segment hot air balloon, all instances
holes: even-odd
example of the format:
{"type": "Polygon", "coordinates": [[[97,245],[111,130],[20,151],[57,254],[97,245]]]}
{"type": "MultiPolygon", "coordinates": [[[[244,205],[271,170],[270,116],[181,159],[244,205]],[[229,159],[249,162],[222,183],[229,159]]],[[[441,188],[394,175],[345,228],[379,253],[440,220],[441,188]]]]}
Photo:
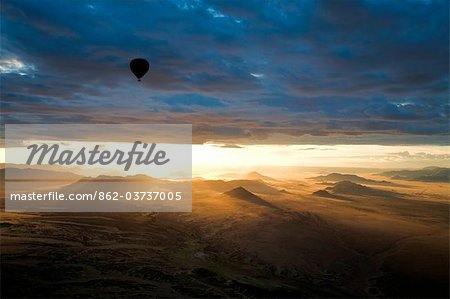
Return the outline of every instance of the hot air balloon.
{"type": "Polygon", "coordinates": [[[133,73],[138,79],[138,81],[141,81],[141,78],[148,72],[149,68],[149,62],[146,60],[142,58],[136,58],[130,61],[130,68],[133,73]]]}

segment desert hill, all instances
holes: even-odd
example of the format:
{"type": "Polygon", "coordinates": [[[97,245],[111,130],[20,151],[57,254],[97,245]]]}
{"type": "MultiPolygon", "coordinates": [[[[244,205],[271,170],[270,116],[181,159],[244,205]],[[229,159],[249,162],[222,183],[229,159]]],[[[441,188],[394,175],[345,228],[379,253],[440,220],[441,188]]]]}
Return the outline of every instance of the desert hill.
{"type": "Polygon", "coordinates": [[[401,195],[400,193],[389,191],[382,190],[365,186],[348,181],[339,181],[334,186],[328,187],[325,190],[332,193],[352,195],[363,196],[374,196],[393,197],[397,197],[401,195]]]}
{"type": "Polygon", "coordinates": [[[349,199],[341,195],[335,194],[333,194],[325,190],[318,190],[312,193],[312,194],[317,196],[322,197],[334,199],[343,200],[349,200],[349,199]]]}
{"type": "Polygon", "coordinates": [[[197,181],[193,182],[193,188],[196,188],[206,190],[211,190],[222,193],[227,191],[233,188],[242,187],[252,192],[256,193],[276,195],[280,194],[279,190],[260,180],[232,180],[228,181],[222,180],[206,180],[204,181],[197,181]]]}
{"type": "Polygon", "coordinates": [[[396,185],[392,183],[387,181],[380,181],[369,179],[356,175],[351,174],[331,173],[331,174],[314,177],[310,178],[311,179],[317,180],[323,182],[331,182],[348,181],[359,184],[380,185],[387,186],[391,186],[396,185]]]}
{"type": "Polygon", "coordinates": [[[450,182],[450,168],[442,167],[436,167],[432,166],[430,167],[426,167],[422,169],[416,170],[409,170],[389,171],[381,173],[380,175],[391,177],[393,179],[410,181],[433,182],[450,182]]]}
{"type": "Polygon", "coordinates": [[[242,187],[237,187],[233,189],[224,193],[225,194],[234,198],[238,199],[254,204],[273,208],[274,206],[268,202],[256,195],[242,187]]]}

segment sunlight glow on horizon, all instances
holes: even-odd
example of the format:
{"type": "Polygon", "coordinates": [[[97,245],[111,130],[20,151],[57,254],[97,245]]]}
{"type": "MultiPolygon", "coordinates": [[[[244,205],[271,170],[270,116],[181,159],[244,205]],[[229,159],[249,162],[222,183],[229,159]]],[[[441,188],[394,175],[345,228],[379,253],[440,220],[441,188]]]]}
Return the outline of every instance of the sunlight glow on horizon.
{"type": "Polygon", "coordinates": [[[193,176],[213,176],[228,172],[246,172],[251,171],[260,166],[289,167],[344,167],[367,168],[421,168],[429,166],[450,166],[450,152],[448,146],[421,145],[407,146],[361,145],[241,145],[241,148],[223,148],[223,145],[211,144],[193,145],[193,176]]]}
{"type": "MultiPolygon", "coordinates": [[[[382,145],[236,145],[232,146],[221,144],[193,144],[192,149],[192,162],[193,176],[200,176],[209,177],[229,172],[244,172],[251,171],[260,166],[289,167],[343,167],[376,168],[421,168],[429,166],[437,166],[450,167],[450,146],[420,145],[388,146],[382,145]]],[[[0,162],[5,164],[5,148],[0,148],[0,162]]]]}

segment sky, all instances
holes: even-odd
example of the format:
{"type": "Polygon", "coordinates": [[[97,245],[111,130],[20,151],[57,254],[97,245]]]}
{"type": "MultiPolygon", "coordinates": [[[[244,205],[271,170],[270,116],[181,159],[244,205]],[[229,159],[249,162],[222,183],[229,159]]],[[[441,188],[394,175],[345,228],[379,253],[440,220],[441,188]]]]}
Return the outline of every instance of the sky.
{"type": "Polygon", "coordinates": [[[216,1],[194,0],[134,1],[72,1],[2,0],[0,62],[2,123],[187,123],[193,125],[193,139],[196,144],[221,144],[222,148],[236,148],[254,145],[339,145],[428,146],[425,154],[438,155],[449,145],[449,2],[445,0],[413,0],[391,1],[379,0],[311,1],[216,1]],[[150,61],[150,71],[139,83],[129,70],[129,61],[139,56],[150,61]]]}

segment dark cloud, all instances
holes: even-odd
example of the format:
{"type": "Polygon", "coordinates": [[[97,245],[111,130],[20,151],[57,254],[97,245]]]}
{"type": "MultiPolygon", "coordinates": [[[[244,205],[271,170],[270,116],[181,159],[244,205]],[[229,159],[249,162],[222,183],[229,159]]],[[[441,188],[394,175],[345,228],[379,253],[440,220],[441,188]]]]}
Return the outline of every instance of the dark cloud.
{"type": "Polygon", "coordinates": [[[320,143],[352,142],[407,143],[432,143],[447,144],[449,110],[448,97],[449,5],[447,0],[418,0],[392,1],[383,0],[313,1],[206,1],[202,0],[158,1],[63,1],[5,0],[1,6],[1,38],[0,61],[3,122],[27,123],[64,122],[110,123],[129,122],[193,123],[195,141],[222,141],[226,144],[244,140],[257,143],[276,142],[295,143],[313,139],[320,143]],[[128,71],[128,61],[136,56],[150,59],[150,72],[139,84],[128,71]],[[17,67],[17,72],[1,71],[6,62],[17,67]],[[14,58],[21,63],[11,63],[14,58]]]}

